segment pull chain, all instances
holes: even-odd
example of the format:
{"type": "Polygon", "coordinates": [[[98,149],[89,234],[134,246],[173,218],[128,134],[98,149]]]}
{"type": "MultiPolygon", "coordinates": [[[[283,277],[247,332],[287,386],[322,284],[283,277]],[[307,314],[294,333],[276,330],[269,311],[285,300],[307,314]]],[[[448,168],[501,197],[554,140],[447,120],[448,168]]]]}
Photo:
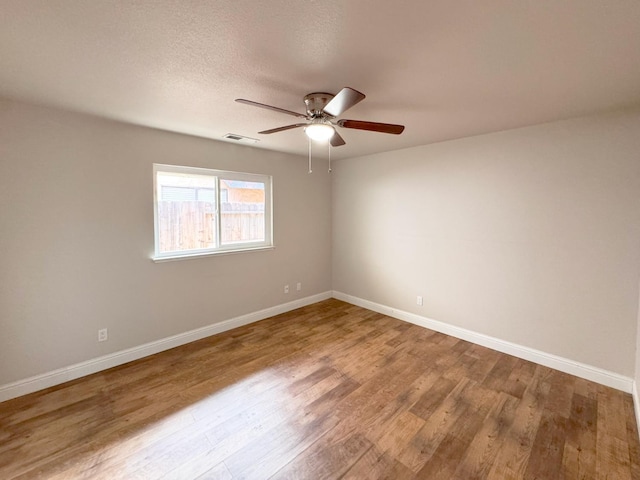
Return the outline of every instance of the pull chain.
{"type": "Polygon", "coordinates": [[[312,141],[310,137],[308,140],[309,144],[309,169],[308,173],[311,174],[312,172],[312,149],[311,145],[312,141]]]}
{"type": "Polygon", "coordinates": [[[328,173],[330,173],[332,172],[331,165],[331,151],[332,147],[330,143],[329,145],[329,152],[328,169],[328,173]]]}

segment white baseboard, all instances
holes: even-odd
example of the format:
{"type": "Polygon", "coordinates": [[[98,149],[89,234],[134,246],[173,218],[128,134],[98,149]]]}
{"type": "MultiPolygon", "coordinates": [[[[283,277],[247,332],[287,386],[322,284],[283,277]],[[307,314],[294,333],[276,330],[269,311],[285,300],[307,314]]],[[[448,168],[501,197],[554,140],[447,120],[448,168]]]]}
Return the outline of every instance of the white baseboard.
{"type": "Polygon", "coordinates": [[[207,326],[148,343],[93,359],[49,372],[0,386],[0,402],[14,398],[53,386],[154,354],[213,335],[255,322],[333,297],[332,292],[328,291],[233,318],[207,326]]]}
{"type": "Polygon", "coordinates": [[[0,402],[60,384],[194,341],[258,321],[333,297],[346,302],[461,339],[546,366],[620,390],[633,395],[636,418],[640,431],[640,397],[637,383],[631,378],[578,362],[475,332],[346,294],[337,291],[325,292],[233,318],[204,327],[131,348],[0,386],[0,402]]]}
{"type": "Polygon", "coordinates": [[[638,384],[634,379],[632,392],[635,414],[636,422],[638,429],[639,434],[640,432],[640,396],[638,390],[638,384]]]}
{"type": "MultiPolygon", "coordinates": [[[[635,392],[633,379],[619,374],[534,349],[438,321],[415,314],[359,298],[337,291],[333,291],[333,297],[340,300],[405,321],[461,339],[504,353],[595,382],[629,393],[635,392]]],[[[638,399],[634,397],[634,404],[636,408],[636,418],[640,418],[638,414],[638,399]]],[[[637,392],[633,394],[637,397],[637,392]]]]}

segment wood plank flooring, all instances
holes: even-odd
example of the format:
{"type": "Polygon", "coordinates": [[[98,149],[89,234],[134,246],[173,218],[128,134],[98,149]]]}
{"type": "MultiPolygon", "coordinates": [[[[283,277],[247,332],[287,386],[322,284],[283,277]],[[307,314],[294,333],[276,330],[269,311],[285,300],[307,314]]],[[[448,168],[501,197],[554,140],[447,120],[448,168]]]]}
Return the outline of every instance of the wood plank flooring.
{"type": "Polygon", "coordinates": [[[0,404],[0,478],[5,479],[393,479],[640,479],[640,449],[631,395],[627,394],[332,299],[71,382],[0,404]]]}

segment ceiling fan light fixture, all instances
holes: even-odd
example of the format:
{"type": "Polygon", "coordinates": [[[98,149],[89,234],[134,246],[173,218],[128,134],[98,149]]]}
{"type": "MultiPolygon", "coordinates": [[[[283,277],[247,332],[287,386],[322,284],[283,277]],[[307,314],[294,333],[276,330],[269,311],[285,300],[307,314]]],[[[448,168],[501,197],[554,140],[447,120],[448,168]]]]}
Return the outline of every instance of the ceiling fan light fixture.
{"type": "Polygon", "coordinates": [[[311,139],[315,141],[322,142],[326,142],[333,136],[335,132],[334,128],[330,125],[325,123],[313,123],[307,126],[306,126],[304,130],[306,135],[311,139]]]}

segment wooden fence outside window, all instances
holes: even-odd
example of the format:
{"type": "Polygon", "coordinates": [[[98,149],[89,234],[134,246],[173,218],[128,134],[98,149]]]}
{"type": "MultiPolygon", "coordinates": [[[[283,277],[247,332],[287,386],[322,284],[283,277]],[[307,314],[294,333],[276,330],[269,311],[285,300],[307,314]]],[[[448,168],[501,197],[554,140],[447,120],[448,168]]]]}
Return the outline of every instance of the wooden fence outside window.
{"type": "MultiPolygon", "coordinates": [[[[160,201],[158,204],[159,252],[181,251],[212,248],[216,247],[216,230],[217,226],[215,208],[212,203],[199,201],[160,201]]],[[[223,202],[221,206],[221,226],[220,239],[222,244],[238,243],[265,240],[265,226],[264,203],[231,203],[223,202]]]]}

